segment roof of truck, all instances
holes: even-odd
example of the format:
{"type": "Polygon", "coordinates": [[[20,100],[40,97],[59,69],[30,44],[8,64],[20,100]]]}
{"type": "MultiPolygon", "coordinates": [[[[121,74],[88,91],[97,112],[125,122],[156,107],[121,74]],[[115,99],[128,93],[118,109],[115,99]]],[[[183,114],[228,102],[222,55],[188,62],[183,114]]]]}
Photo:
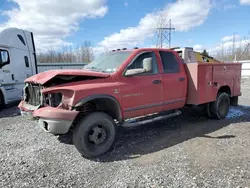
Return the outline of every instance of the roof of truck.
{"type": "Polygon", "coordinates": [[[164,48],[150,47],[145,47],[141,48],[136,48],[128,49],[126,48],[113,50],[109,52],[124,52],[122,51],[126,52],[141,51],[147,51],[162,50],[174,50],[171,48],[164,48]]]}

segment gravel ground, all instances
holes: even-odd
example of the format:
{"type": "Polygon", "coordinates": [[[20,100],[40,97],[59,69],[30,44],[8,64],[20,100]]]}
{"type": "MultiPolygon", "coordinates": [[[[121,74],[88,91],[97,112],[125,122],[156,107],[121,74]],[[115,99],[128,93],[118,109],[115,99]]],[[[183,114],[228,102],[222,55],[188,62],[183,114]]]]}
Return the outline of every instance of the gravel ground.
{"type": "Polygon", "coordinates": [[[183,115],[163,122],[159,122],[132,129],[119,129],[116,143],[112,151],[100,158],[89,160],[82,158],[72,144],[71,134],[57,137],[46,133],[31,122],[22,119],[16,107],[12,107],[0,112],[0,187],[99,187],[213,187],[250,187],[250,149],[250,81],[246,80],[242,84],[243,95],[240,99],[240,106],[236,108],[231,108],[227,119],[220,121],[206,119],[199,109],[185,110],[183,115]]]}

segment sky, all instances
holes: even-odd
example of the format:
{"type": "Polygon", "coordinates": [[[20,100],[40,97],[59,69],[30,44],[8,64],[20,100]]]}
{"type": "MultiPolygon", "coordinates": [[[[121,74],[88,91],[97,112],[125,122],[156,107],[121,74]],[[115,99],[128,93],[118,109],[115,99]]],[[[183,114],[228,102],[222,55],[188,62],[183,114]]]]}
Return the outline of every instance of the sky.
{"type": "MultiPolygon", "coordinates": [[[[74,48],[83,44],[85,40],[91,41],[95,53],[99,53],[119,48],[148,47],[155,47],[157,42],[157,27],[169,27],[169,21],[171,18],[171,26],[176,29],[172,34],[172,39],[171,46],[192,47],[198,51],[205,49],[212,53],[222,49],[230,50],[234,40],[236,47],[250,43],[250,0],[70,0],[45,0],[41,1],[27,0],[0,0],[0,31],[9,27],[15,27],[33,32],[37,49],[41,52],[51,49],[57,50],[65,46],[70,46],[74,48]]],[[[167,41],[163,46],[168,46],[167,41]]]]}

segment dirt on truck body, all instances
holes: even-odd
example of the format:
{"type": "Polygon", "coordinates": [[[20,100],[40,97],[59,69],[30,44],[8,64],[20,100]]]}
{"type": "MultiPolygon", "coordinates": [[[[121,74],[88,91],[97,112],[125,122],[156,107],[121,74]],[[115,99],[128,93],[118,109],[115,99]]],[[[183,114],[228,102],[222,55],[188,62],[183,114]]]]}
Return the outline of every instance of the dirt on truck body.
{"type": "Polygon", "coordinates": [[[111,149],[116,137],[116,126],[128,127],[140,125],[150,122],[165,119],[182,114],[180,110],[185,106],[199,105],[203,107],[209,117],[216,119],[224,119],[229,111],[229,105],[238,105],[238,98],[241,94],[241,63],[226,63],[220,62],[209,57],[207,58],[203,56],[198,61],[197,54],[192,48],[174,49],[142,48],[143,49],[123,50],[113,51],[98,58],[86,66],[81,70],[67,70],[49,71],[35,75],[25,80],[24,97],[19,105],[22,115],[33,119],[47,132],[54,134],[65,134],[72,129],[74,144],[78,151],[85,157],[96,157],[105,153],[111,149]]]}

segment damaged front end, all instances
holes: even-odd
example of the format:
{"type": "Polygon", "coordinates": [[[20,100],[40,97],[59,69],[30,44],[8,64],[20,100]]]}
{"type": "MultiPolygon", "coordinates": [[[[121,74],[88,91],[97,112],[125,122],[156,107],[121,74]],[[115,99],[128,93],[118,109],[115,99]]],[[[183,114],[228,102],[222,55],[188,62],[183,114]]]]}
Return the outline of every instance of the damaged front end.
{"type": "Polygon", "coordinates": [[[19,105],[20,110],[23,117],[33,120],[37,121],[38,125],[43,128],[47,132],[55,134],[64,134],[68,132],[74,120],[78,113],[77,111],[71,111],[69,105],[66,104],[70,101],[72,97],[74,92],[69,90],[53,90],[44,88],[44,86],[37,84],[30,83],[26,83],[24,89],[24,93],[23,100],[19,105]]]}
{"type": "Polygon", "coordinates": [[[43,90],[46,88],[43,86],[38,84],[26,83],[23,93],[24,93],[23,100],[27,105],[30,105],[37,109],[42,106],[45,106],[58,107],[62,101],[62,93],[58,92],[54,93],[43,92],[43,90]]]}
{"type": "Polygon", "coordinates": [[[40,126],[47,132],[55,134],[64,134],[68,132],[72,124],[79,112],[72,109],[72,104],[74,99],[75,93],[75,89],[69,89],[73,85],[77,86],[78,84],[81,85],[91,80],[95,79],[108,77],[108,75],[106,74],[93,73],[81,71],[73,72],[77,74],[75,75],[70,74],[74,71],[68,72],[63,71],[59,72],[53,71],[44,72],[27,79],[23,92],[23,99],[18,106],[23,116],[29,119],[36,120],[40,126]]]}

